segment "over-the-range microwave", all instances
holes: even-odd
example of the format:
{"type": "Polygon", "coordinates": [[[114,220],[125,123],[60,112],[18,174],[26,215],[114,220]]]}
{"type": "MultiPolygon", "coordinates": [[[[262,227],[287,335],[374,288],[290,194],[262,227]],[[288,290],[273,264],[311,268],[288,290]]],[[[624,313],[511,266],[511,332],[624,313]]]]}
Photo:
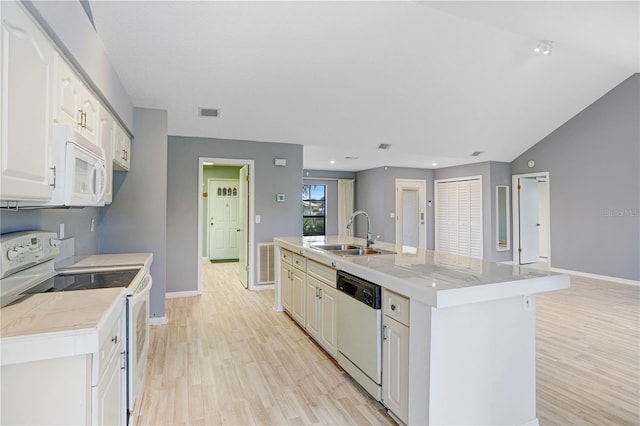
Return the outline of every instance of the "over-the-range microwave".
{"type": "Polygon", "coordinates": [[[85,206],[104,206],[104,195],[106,190],[107,180],[104,149],[92,143],[81,134],[68,125],[64,124],[54,124],[52,133],[53,141],[52,152],[53,188],[51,201],[42,202],[25,202],[20,204],[26,206],[45,206],[49,207],[60,206],[80,207],[85,206]]]}

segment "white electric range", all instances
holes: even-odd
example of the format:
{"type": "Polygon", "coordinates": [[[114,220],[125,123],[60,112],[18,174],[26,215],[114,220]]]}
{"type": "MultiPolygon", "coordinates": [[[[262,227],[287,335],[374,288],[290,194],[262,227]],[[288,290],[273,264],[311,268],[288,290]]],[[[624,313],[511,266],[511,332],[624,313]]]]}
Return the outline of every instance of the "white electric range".
{"type": "Polygon", "coordinates": [[[149,297],[152,281],[149,269],[153,256],[149,253],[98,255],[68,259],[54,267],[54,260],[59,253],[59,241],[55,232],[28,231],[15,233],[0,235],[0,307],[19,302],[30,295],[42,293],[120,287],[126,288],[127,308],[127,343],[126,347],[127,403],[127,422],[138,402],[142,388],[149,346],[149,297]]]}

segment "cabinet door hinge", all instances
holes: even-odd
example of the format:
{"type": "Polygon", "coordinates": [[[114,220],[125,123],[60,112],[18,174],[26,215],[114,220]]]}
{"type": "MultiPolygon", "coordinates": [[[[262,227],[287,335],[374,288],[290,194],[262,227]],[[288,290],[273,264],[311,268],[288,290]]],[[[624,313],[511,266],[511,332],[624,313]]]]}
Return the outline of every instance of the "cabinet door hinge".
{"type": "Polygon", "coordinates": [[[249,175],[246,175],[246,181],[249,182],[249,175]]]}
{"type": "Polygon", "coordinates": [[[521,185],[518,185],[517,188],[519,190],[521,190],[521,185]]]}
{"type": "Polygon", "coordinates": [[[521,253],[522,251],[522,249],[520,248],[518,248],[518,252],[521,253]]]}

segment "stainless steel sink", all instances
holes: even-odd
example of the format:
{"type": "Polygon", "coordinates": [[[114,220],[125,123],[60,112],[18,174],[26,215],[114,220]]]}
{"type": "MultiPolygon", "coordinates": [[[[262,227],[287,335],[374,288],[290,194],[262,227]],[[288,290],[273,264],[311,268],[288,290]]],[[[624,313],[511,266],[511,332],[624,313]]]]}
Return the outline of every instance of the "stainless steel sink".
{"type": "Polygon", "coordinates": [[[397,254],[392,251],[369,247],[369,248],[363,246],[355,245],[342,244],[340,245],[315,245],[311,247],[332,253],[341,256],[360,256],[369,255],[392,254],[397,254]]]}
{"type": "Polygon", "coordinates": [[[352,250],[359,249],[362,247],[358,245],[341,244],[337,244],[335,245],[315,245],[311,246],[311,247],[326,251],[335,251],[352,250]]]}

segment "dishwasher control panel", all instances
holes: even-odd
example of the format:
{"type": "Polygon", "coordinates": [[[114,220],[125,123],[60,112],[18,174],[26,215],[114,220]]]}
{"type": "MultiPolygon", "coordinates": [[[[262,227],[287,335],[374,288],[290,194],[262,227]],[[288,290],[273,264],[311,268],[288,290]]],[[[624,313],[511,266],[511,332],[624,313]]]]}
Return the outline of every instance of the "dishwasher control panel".
{"type": "Polygon", "coordinates": [[[376,310],[381,309],[381,287],[378,285],[365,280],[342,271],[338,271],[337,289],[350,296],[364,304],[376,310]]]}

